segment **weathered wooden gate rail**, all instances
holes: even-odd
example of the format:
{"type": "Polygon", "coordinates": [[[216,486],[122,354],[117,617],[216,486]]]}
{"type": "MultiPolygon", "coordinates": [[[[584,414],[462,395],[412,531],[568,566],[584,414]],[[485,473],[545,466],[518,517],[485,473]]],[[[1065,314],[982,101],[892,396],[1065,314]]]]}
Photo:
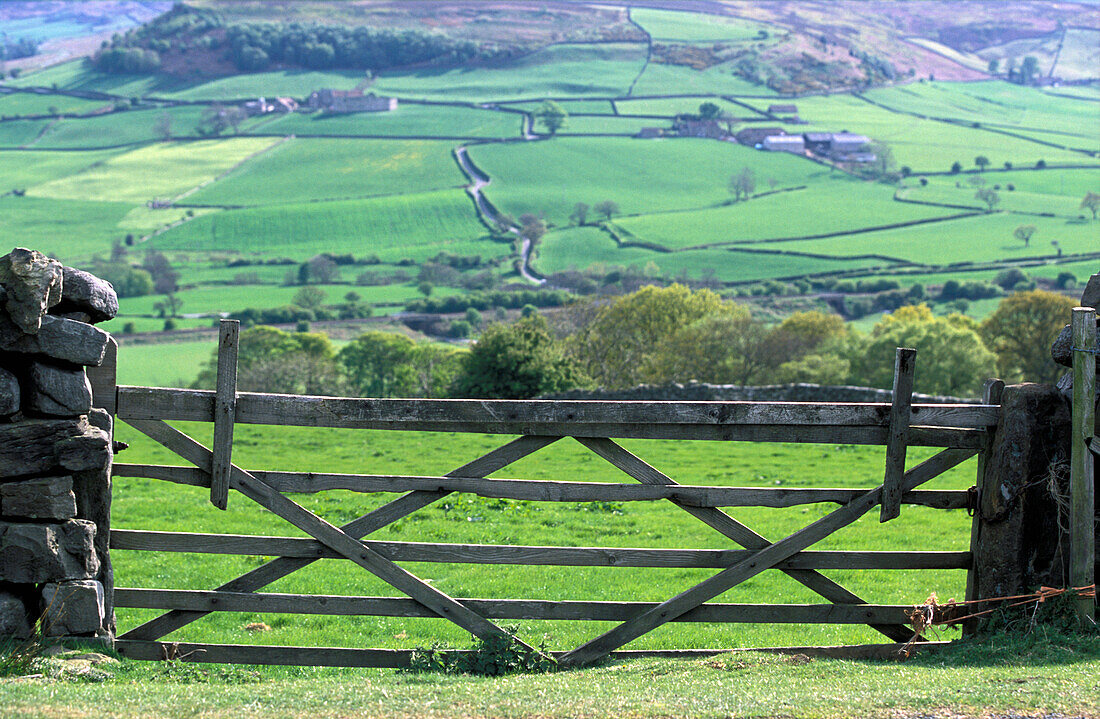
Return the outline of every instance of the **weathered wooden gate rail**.
{"type": "Polygon", "coordinates": [[[167,634],[214,611],[447,618],[481,637],[506,633],[488,619],[551,619],[623,622],[614,629],[569,652],[557,653],[566,664],[589,664],[667,621],[841,623],[870,625],[896,642],[910,639],[905,605],[872,605],[817,571],[824,569],[972,569],[972,552],[862,551],[813,551],[808,548],[882,504],[885,483],[871,489],[751,488],[681,485],[620,446],[610,438],[773,441],[889,445],[908,409],[908,436],[901,443],[946,448],[895,479],[899,502],[945,509],[969,507],[967,491],[916,488],[983,450],[998,417],[999,405],[925,405],[844,403],[423,400],[333,398],[119,386],[113,398],[117,417],[182,456],[194,467],[115,464],[114,474],[209,488],[221,460],[230,486],[310,534],[312,538],[114,530],[110,545],[115,549],[279,557],[213,590],[116,589],[116,606],[170,610],[119,637],[119,652],[135,658],[157,659],[194,652],[192,661],[387,666],[407,665],[409,651],[159,643],[167,634]],[[361,538],[453,492],[467,492],[486,497],[556,502],[669,500],[743,548],[724,550],[486,545],[361,540],[361,538]],[[246,471],[228,462],[228,449],[208,449],[164,421],[216,422],[216,411],[233,423],[521,435],[509,443],[443,476],[425,476],[246,471]],[[448,597],[394,564],[407,561],[523,565],[714,568],[719,573],[665,602],[558,601],[448,597]],[[564,437],[571,437],[640,483],[633,484],[486,477],[564,437]],[[257,593],[265,586],[321,558],[345,558],[357,563],[408,596],[404,598],[257,593]],[[711,599],[767,568],[782,571],[822,596],[829,603],[812,605],[710,603],[711,599]],[[740,506],[788,507],[819,502],[837,503],[841,507],[785,539],[773,543],[718,508],[740,506]],[[319,492],[333,489],[406,494],[338,529],[281,494],[319,492]],[[228,397],[229,413],[218,407],[228,397]]]}

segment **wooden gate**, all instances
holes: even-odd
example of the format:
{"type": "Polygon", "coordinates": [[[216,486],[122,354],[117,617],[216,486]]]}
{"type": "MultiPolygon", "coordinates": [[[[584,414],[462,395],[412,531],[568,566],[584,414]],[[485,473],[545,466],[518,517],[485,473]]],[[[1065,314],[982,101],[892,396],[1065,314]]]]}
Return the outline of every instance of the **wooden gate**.
{"type": "Polygon", "coordinates": [[[503,637],[528,646],[492,621],[502,619],[600,620],[621,622],[612,629],[572,650],[554,653],[564,665],[584,665],[614,655],[669,654],[616,649],[668,622],[774,622],[867,624],[896,643],[911,639],[904,605],[872,605],[821,573],[822,569],[972,569],[972,552],[864,551],[809,551],[812,546],[879,506],[883,522],[895,516],[903,503],[951,510],[969,506],[966,490],[919,490],[920,486],[985,449],[1000,408],[988,400],[980,405],[910,405],[912,354],[899,350],[893,403],[692,402],[369,399],[236,393],[234,327],[224,327],[217,391],[117,386],[98,380],[97,399],[120,419],[178,455],[191,466],[114,465],[113,476],[139,477],[210,488],[213,504],[225,508],[230,487],[308,534],[313,539],[125,530],[112,531],[112,549],[277,556],[259,567],[211,590],[115,589],[115,606],[169,610],[120,636],[116,646],[123,655],[144,660],[188,656],[194,661],[380,667],[406,666],[411,651],[381,649],[251,646],[160,642],[168,634],[214,611],[291,613],[445,618],[480,638],[503,637]],[[365,537],[455,492],[538,502],[619,502],[667,500],[741,548],[717,550],[490,545],[372,541],[365,537]],[[231,463],[233,423],[519,435],[508,443],[441,476],[411,476],[250,471],[231,463]],[[887,445],[884,481],[874,489],[749,488],[679,484],[614,441],[621,438],[887,445]],[[662,602],[557,601],[450,597],[398,565],[398,561],[528,565],[714,568],[716,574],[662,602]],[[492,473],[568,437],[631,477],[638,484],[487,478],[492,473]],[[261,594],[260,589],[322,558],[346,558],[401,592],[406,598],[261,594]],[[722,507],[785,507],[822,502],[838,503],[841,507],[783,539],[771,541],[723,511],[722,507]],[[711,603],[712,599],[769,568],[783,572],[827,601],[813,605],[711,603]],[[338,489],[359,492],[405,492],[402,496],[344,525],[334,526],[285,495],[338,489]],[[215,443],[211,450],[165,422],[170,421],[214,422],[215,443]],[[941,452],[904,472],[907,445],[937,446],[941,452]]]}

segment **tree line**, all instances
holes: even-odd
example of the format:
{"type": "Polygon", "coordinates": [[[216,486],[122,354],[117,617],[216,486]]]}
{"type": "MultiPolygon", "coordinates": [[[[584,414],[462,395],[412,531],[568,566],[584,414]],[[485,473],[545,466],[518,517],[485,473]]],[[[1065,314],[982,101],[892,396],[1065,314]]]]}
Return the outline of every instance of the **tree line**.
{"type": "MultiPolygon", "coordinates": [[[[774,324],[707,289],[693,290],[676,283],[668,287],[648,286],[620,297],[580,300],[554,312],[549,320],[529,305],[517,321],[490,323],[469,349],[413,339],[396,333],[367,332],[337,352],[325,335],[257,327],[242,331],[239,382],[242,390],[333,395],[508,398],[528,398],[578,388],[622,389],[644,384],[696,381],[720,384],[750,385],[807,382],[830,385],[854,384],[890,388],[895,347],[905,346],[918,349],[916,392],[975,397],[984,379],[995,376],[1011,381],[1055,382],[1062,371],[1050,358],[1049,347],[1075,304],[1071,298],[1041,290],[1019,291],[1005,298],[983,323],[961,314],[936,315],[926,304],[906,305],[885,316],[866,333],[854,329],[836,315],[815,310],[797,312],[774,324]]],[[[213,387],[217,362],[213,356],[195,386],[213,387]]]]}
{"type": "Polygon", "coordinates": [[[373,71],[416,65],[448,66],[507,58],[517,54],[520,48],[453,38],[441,33],[414,29],[354,27],[296,23],[235,23],[227,26],[218,14],[177,3],[172,9],[144,26],[115,36],[103,45],[92,59],[96,67],[108,73],[149,73],[161,69],[161,55],[167,52],[219,51],[242,72],[259,72],[274,65],[303,67],[308,69],[352,68],[373,71]]]}

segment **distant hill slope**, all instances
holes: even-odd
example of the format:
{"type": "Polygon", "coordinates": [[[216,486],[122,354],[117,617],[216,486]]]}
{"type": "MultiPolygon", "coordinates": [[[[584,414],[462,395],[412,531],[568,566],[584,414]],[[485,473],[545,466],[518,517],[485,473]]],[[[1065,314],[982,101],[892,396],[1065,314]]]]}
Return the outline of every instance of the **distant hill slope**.
{"type": "Polygon", "coordinates": [[[97,68],[110,72],[205,76],[274,70],[343,68],[380,72],[430,67],[493,66],[560,43],[636,43],[647,48],[648,62],[703,71],[713,68],[781,94],[850,91],[907,79],[974,80],[997,76],[1027,84],[1100,78],[1100,17],[1094,5],[1080,2],[1005,1],[997,3],[955,0],[941,2],[784,0],[734,1],[637,0],[594,4],[566,1],[375,2],[371,1],[272,3],[194,0],[180,4],[138,29],[113,37],[109,47],[95,53],[97,68]]]}

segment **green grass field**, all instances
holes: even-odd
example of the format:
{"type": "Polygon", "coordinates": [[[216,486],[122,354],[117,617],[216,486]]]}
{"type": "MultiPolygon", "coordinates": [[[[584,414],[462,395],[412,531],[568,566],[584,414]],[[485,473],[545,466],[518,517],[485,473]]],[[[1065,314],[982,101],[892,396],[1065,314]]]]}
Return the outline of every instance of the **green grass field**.
{"type": "Polygon", "coordinates": [[[589,267],[595,270],[616,267],[635,267],[644,271],[650,276],[669,280],[687,278],[694,280],[711,278],[724,282],[742,282],[750,280],[791,277],[820,272],[841,271],[870,267],[890,266],[889,262],[877,259],[833,259],[798,255],[740,251],[736,249],[684,250],[673,252],[660,252],[641,247],[620,246],[605,232],[595,227],[566,228],[550,233],[542,240],[534,265],[539,272],[552,273],[589,267]]]}
{"type": "Polygon", "coordinates": [[[42,134],[43,130],[49,126],[52,121],[46,120],[17,120],[0,122],[0,147],[11,148],[23,147],[29,145],[42,134]]]}
{"type": "Polygon", "coordinates": [[[515,215],[544,212],[550,222],[563,226],[575,203],[584,202],[593,205],[606,199],[616,202],[624,215],[704,207],[726,201],[730,197],[727,187],[730,176],[746,166],[754,169],[759,179],[774,178],[778,187],[796,186],[827,175],[827,169],[789,155],[757,152],[738,145],[695,139],[640,140],[623,138],[561,138],[544,142],[470,147],[469,156],[493,180],[484,193],[502,209],[515,215]],[[528,171],[530,167],[539,167],[537,175],[528,171]]]}
{"type": "Polygon", "coordinates": [[[958,211],[919,205],[894,203],[892,188],[846,180],[817,182],[806,189],[779,193],[717,208],[625,218],[615,223],[636,239],[671,249],[717,244],[731,244],[830,233],[848,233],[883,225],[883,218],[890,217],[890,224],[917,221],[956,215],[958,211]]]}
{"type": "Polygon", "coordinates": [[[732,73],[732,64],[721,64],[699,71],[685,66],[664,64],[650,62],[633,88],[632,95],[639,96],[668,94],[731,95],[740,95],[752,97],[768,97],[775,96],[776,92],[764,85],[757,85],[732,73]]]}
{"type": "MultiPolygon", "coordinates": [[[[611,102],[604,100],[565,100],[557,103],[568,113],[604,114],[609,115],[615,114],[611,102]]],[[[540,108],[542,101],[526,101],[524,102],[515,102],[501,103],[502,107],[532,112],[540,108]]]]}
{"type": "Polygon", "coordinates": [[[618,96],[626,93],[631,82],[641,69],[645,60],[645,46],[641,44],[608,44],[595,45],[553,45],[506,65],[491,68],[481,67],[450,70],[427,69],[413,72],[380,74],[372,88],[377,92],[421,98],[480,101],[499,99],[538,98],[548,96],[618,96]]]}
{"type": "Polygon", "coordinates": [[[386,141],[331,139],[296,139],[285,143],[187,198],[187,204],[231,206],[249,206],[380,195],[410,194],[461,185],[467,182],[452,157],[450,144],[436,141],[386,141]]]}
{"type": "Polygon", "coordinates": [[[111,157],[95,167],[67,177],[38,185],[27,194],[34,196],[63,199],[124,201],[134,203],[142,203],[155,198],[173,198],[225,172],[241,161],[271,146],[276,140],[269,138],[232,138],[230,139],[158,144],[111,157]]]}
{"type": "MultiPolygon", "coordinates": [[[[671,123],[666,120],[657,120],[645,118],[619,117],[609,116],[570,116],[559,132],[564,135],[605,134],[611,134],[634,135],[644,128],[651,127],[658,127],[671,131],[671,123]]],[[[536,126],[536,130],[542,130],[541,126],[536,126]]]]}
{"type": "Polygon", "coordinates": [[[63,113],[68,114],[81,114],[91,112],[110,104],[100,100],[93,100],[71,96],[48,94],[41,94],[26,92],[9,93],[0,95],[0,116],[25,116],[63,113]]]}
{"type": "Polygon", "coordinates": [[[24,75],[16,79],[10,79],[5,82],[15,87],[39,86],[54,87],[64,90],[77,90],[109,93],[127,97],[140,97],[166,93],[185,87],[193,83],[173,77],[161,75],[127,75],[100,73],[82,59],[46,68],[37,72],[24,75]]]}
{"type": "Polygon", "coordinates": [[[999,127],[1024,129],[1028,128],[1094,137],[1095,133],[1089,135],[1088,128],[1100,120],[1100,108],[1093,103],[1059,97],[1038,95],[1034,90],[1010,83],[993,81],[970,83],[916,83],[901,87],[878,89],[866,93],[867,98],[904,112],[983,123],[999,127]]]}
{"type": "Polygon", "coordinates": [[[151,240],[150,245],[158,249],[196,251],[234,251],[248,253],[272,253],[305,259],[323,251],[335,249],[360,255],[378,253],[385,261],[409,257],[423,259],[444,250],[464,254],[475,243],[483,256],[507,252],[507,246],[486,241],[475,242],[488,232],[475,218],[471,201],[463,191],[456,189],[371,199],[282,205],[221,212],[198,218],[151,240]]]}
{"type": "Polygon", "coordinates": [[[3,184],[0,189],[6,190],[13,187],[27,189],[39,184],[59,179],[81,172],[118,154],[119,150],[79,152],[9,151],[0,152],[0,180],[3,184]]]}
{"type": "Polygon", "coordinates": [[[93,254],[109,252],[112,242],[126,233],[119,231],[119,223],[133,207],[130,203],[104,202],[9,196],[0,198],[0,233],[10,246],[25,246],[34,248],[70,263],[85,261],[93,254]]]}
{"type": "Polygon", "coordinates": [[[744,20],[706,14],[643,8],[631,8],[631,19],[648,32],[654,41],[669,42],[706,43],[752,40],[766,26],[744,20]]]}
{"type": "MultiPolygon", "coordinates": [[[[173,136],[194,136],[205,108],[198,106],[185,106],[180,107],[133,110],[88,118],[78,118],[66,119],[56,123],[33,145],[37,148],[66,148],[79,149],[158,142],[162,139],[157,129],[163,115],[167,114],[171,118],[169,127],[173,136]]],[[[241,125],[241,130],[247,129],[255,121],[247,121],[241,125]]]]}
{"type": "Polygon", "coordinates": [[[258,132],[306,135],[391,136],[473,137],[498,138],[517,137],[520,132],[521,120],[519,115],[463,107],[400,104],[396,110],[389,112],[328,115],[323,113],[286,115],[258,128],[258,132]]]}
{"type": "Polygon", "coordinates": [[[768,248],[844,257],[873,253],[917,263],[946,264],[957,262],[979,262],[1053,256],[1056,252],[1049,242],[1057,240],[1065,254],[1100,251],[1100,243],[1094,226],[1070,223],[1063,219],[1023,216],[1007,213],[996,213],[949,221],[950,225],[937,223],[868,233],[844,238],[842,243],[832,239],[807,240],[769,243],[768,248]],[[1028,248],[1013,236],[1013,231],[1021,224],[1034,225],[1038,229],[1028,248]],[[944,240],[950,236],[958,239],[950,242],[944,240]]]}
{"type": "Polygon", "coordinates": [[[747,108],[718,97],[711,97],[703,95],[698,97],[678,98],[657,98],[617,100],[615,104],[620,115],[660,115],[670,117],[680,114],[689,114],[698,113],[700,105],[707,102],[715,104],[726,114],[736,117],[752,116],[757,117],[763,117],[762,113],[747,108]]]}
{"type": "MultiPolygon", "coordinates": [[[[976,155],[986,155],[997,168],[1008,160],[1018,167],[1032,166],[1040,159],[1052,164],[1095,165],[1097,160],[1082,154],[1044,146],[1028,141],[981,129],[930,120],[888,111],[847,95],[834,95],[825,97],[804,97],[797,101],[800,117],[810,123],[800,129],[804,132],[824,131],[835,132],[845,130],[865,135],[890,147],[899,165],[910,166],[914,172],[946,172],[956,160],[966,168],[973,168],[976,155]]],[[[748,103],[759,108],[766,107],[766,101],[754,100],[748,103]]],[[[1000,111],[991,105],[989,112],[998,117],[1000,111]]]]}

